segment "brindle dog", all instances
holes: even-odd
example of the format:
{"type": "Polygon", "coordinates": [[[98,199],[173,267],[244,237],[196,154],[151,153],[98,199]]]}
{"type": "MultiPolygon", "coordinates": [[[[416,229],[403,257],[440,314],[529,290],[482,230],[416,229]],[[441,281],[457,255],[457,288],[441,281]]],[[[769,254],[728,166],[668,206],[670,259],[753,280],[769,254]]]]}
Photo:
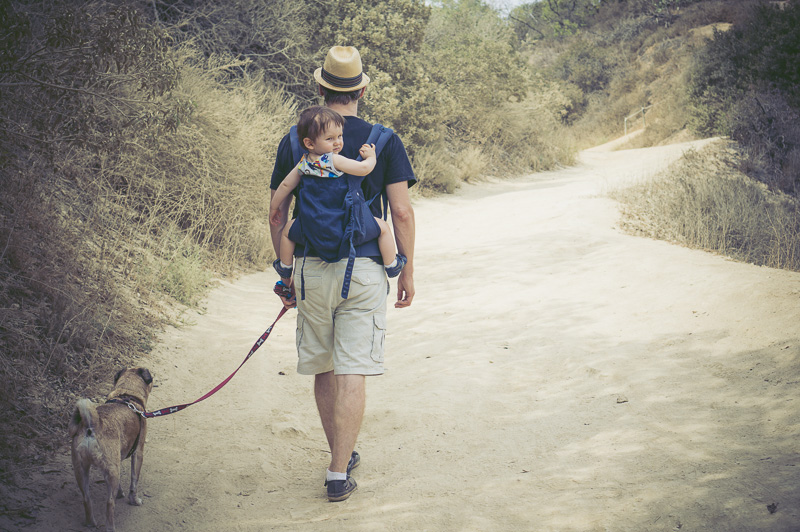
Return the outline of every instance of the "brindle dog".
{"type": "Polygon", "coordinates": [[[120,370],[114,378],[114,389],[107,397],[106,404],[98,405],[87,399],[79,400],[69,424],[69,434],[72,439],[72,461],[76,479],[82,494],[87,525],[97,526],[94,518],[89,490],[90,469],[93,464],[102,472],[107,486],[106,531],[113,531],[115,498],[124,497],[120,483],[121,460],[131,457],[131,480],[128,502],[133,505],[141,505],[142,501],[137,495],[137,486],[143,458],[143,451],[146,435],[146,419],[137,412],[144,412],[153,381],[151,374],[147,369],[139,367],[120,370]]]}

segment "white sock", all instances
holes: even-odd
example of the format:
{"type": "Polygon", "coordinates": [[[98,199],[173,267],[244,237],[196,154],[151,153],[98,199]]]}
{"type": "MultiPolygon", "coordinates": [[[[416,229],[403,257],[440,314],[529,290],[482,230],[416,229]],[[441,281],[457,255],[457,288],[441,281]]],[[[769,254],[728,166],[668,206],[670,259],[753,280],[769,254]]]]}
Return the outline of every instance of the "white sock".
{"type": "Polygon", "coordinates": [[[398,262],[396,256],[394,260],[391,264],[387,265],[385,265],[385,268],[392,268],[396,266],[397,266],[398,262]]]}
{"type": "Polygon", "coordinates": [[[326,469],[326,481],[345,480],[347,480],[347,473],[333,472],[328,469],[326,469]]]}
{"type": "Polygon", "coordinates": [[[292,267],[291,263],[290,265],[288,265],[284,264],[281,260],[280,262],[280,266],[285,269],[291,269],[292,267]]]}

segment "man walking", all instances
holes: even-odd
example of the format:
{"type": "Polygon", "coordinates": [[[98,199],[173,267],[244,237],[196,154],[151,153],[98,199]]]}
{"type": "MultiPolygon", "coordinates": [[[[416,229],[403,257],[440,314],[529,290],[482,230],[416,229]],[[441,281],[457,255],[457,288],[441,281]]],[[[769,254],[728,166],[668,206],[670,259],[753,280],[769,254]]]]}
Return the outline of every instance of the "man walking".
{"type": "MultiPolygon", "coordinates": [[[[359,465],[360,457],[354,450],[363,417],[365,404],[365,376],[383,374],[383,354],[386,323],[386,302],[389,286],[376,239],[356,247],[356,258],[348,299],[341,298],[341,286],[348,258],[331,264],[318,258],[313,250],[297,246],[295,256],[300,258],[294,283],[298,291],[303,286],[305,297],[297,299],[298,317],[297,329],[298,373],[315,376],[314,392],[320,418],[331,452],[331,461],[326,474],[327,497],[331,501],[346,500],[356,488],[356,481],[350,477],[351,470],[359,465]]],[[[399,137],[393,135],[380,154],[375,168],[365,179],[362,186],[365,198],[371,198],[382,191],[387,195],[398,252],[408,259],[398,278],[396,308],[410,307],[414,296],[414,255],[415,221],[408,190],[416,181],[406,151],[399,137]]],[[[373,126],[358,117],[358,105],[370,80],[363,70],[359,53],[354,47],[334,47],[329,50],[322,67],[317,69],[314,76],[326,106],[345,117],[342,156],[355,159],[373,126]]],[[[273,193],[294,165],[288,134],[279,145],[270,186],[273,193]]],[[[288,217],[290,196],[281,207],[282,223],[271,227],[272,240],[277,256],[282,231],[288,217]]],[[[370,206],[374,216],[382,217],[382,201],[376,201],[370,206]]],[[[295,306],[295,300],[282,299],[287,307],[295,306]]]]}

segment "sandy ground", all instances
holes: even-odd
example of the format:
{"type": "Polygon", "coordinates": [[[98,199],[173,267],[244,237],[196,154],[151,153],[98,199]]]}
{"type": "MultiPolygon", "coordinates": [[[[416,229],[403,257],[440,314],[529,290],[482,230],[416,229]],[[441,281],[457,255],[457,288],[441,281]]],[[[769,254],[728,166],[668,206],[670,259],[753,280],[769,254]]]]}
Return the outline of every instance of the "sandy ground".
{"type": "MultiPolygon", "coordinates": [[[[268,341],[221,393],[178,414],[150,421],[140,492],[145,506],[117,505],[117,530],[158,531],[520,531],[787,531],[800,529],[800,421],[798,391],[800,380],[800,274],[737,263],[706,253],[620,233],[615,204],[603,196],[607,188],[647,176],[679,156],[688,144],[638,150],[583,152],[580,166],[509,181],[467,186],[455,195],[416,202],[417,237],[416,296],[411,309],[390,309],[386,375],[368,379],[368,404],[359,444],[363,464],[353,473],[360,488],[346,503],[327,503],[322,481],[329,458],[312,398],[310,378],[295,374],[294,312],[282,319],[268,341]]],[[[220,285],[187,328],[168,331],[148,361],[158,384],[147,406],[154,409],[198,398],[232,372],[280,309],[270,290],[276,276],[268,271],[220,285]]],[[[46,492],[30,530],[84,530],[79,496],[66,453],[31,481],[46,492]]],[[[94,484],[97,516],[102,524],[101,482],[94,484]]]]}

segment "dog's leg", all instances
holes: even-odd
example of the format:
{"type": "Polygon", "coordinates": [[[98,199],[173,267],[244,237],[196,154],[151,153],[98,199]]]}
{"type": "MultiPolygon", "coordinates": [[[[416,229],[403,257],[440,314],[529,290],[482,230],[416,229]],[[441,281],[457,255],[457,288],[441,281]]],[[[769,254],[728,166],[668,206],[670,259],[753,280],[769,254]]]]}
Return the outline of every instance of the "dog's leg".
{"type": "Polygon", "coordinates": [[[80,460],[73,452],[73,468],[76,480],[82,495],[82,500],[85,512],[85,525],[97,527],[93,514],[92,504],[90,494],[90,470],[91,464],[87,462],[82,464],[80,460]]]}
{"type": "Polygon", "coordinates": [[[139,506],[143,504],[142,499],[137,496],[138,482],[143,461],[143,450],[147,434],[147,429],[146,420],[142,420],[140,430],[138,445],[131,457],[131,481],[128,499],[129,504],[139,506]]]}
{"type": "Polygon", "coordinates": [[[143,503],[142,499],[137,496],[137,491],[138,481],[143,460],[143,450],[140,446],[131,456],[131,482],[128,497],[128,503],[132,505],[141,506],[143,503]]]}
{"type": "Polygon", "coordinates": [[[119,484],[120,480],[120,467],[119,463],[112,465],[104,472],[107,487],[106,518],[106,532],[114,532],[115,528],[114,519],[115,498],[120,488],[119,484]]]}

